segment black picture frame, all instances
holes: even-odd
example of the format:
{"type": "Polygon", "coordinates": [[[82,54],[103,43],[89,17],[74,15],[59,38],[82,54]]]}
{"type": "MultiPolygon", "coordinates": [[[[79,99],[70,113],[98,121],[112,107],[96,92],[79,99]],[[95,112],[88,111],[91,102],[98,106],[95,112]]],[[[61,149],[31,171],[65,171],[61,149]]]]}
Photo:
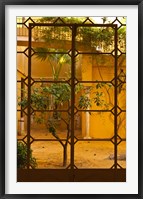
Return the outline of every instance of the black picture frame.
{"type": "Polygon", "coordinates": [[[68,1],[64,0],[20,0],[22,1],[16,0],[1,0],[0,3],[0,198],[12,198],[10,199],[19,198],[73,198],[77,197],[82,198],[82,197],[87,198],[98,198],[103,199],[107,198],[124,199],[143,199],[143,121],[142,123],[143,115],[143,77],[142,79],[143,73],[143,16],[143,0],[90,0],[86,1],[80,0],[77,1],[73,0],[68,1]],[[138,5],[138,157],[139,161],[138,162],[138,194],[96,194],[92,195],[86,194],[82,195],[82,194],[78,195],[72,194],[65,195],[45,194],[6,194],[5,191],[5,147],[6,147],[5,140],[5,127],[6,123],[5,116],[5,107],[6,103],[5,94],[5,83],[6,79],[5,74],[5,5],[138,5]]]}

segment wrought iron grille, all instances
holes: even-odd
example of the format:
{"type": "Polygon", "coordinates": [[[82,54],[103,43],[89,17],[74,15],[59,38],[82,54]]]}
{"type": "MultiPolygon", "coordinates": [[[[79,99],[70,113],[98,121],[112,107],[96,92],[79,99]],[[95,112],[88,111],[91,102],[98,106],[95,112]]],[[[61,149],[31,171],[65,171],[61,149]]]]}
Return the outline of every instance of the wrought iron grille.
{"type": "Polygon", "coordinates": [[[126,154],[125,144],[126,140],[125,126],[126,116],[125,92],[126,94],[126,44],[125,25],[119,17],[112,18],[109,23],[105,16],[102,23],[96,23],[92,18],[88,17],[75,21],[75,18],[71,19],[66,17],[38,18],[22,18],[17,19],[17,72],[18,108],[17,112],[18,124],[18,143],[23,143],[26,147],[26,158],[24,166],[19,166],[18,171],[18,181],[126,181],[126,176],[125,174],[126,168],[125,162],[126,154]],[[60,164],[55,163],[51,163],[54,158],[59,156],[59,151],[61,156],[59,160],[60,164]],[[40,163],[42,156],[46,162],[44,165],[40,163]],[[45,147],[51,146],[46,154],[45,147]],[[102,159],[97,157],[103,152],[102,159]],[[92,153],[92,164],[89,160],[92,153]],[[32,155],[37,159],[37,165],[32,155]]]}

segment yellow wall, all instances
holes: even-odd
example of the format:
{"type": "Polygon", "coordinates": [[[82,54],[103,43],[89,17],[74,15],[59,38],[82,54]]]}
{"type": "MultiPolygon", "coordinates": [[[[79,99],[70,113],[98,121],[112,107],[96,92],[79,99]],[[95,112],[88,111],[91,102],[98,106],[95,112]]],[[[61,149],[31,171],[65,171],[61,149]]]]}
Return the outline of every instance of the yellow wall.
{"type": "MultiPolygon", "coordinates": [[[[102,81],[111,81],[114,77],[114,58],[110,55],[102,55],[97,58],[96,60],[96,56],[88,55],[83,55],[82,58],[82,80],[85,81],[97,81],[95,80],[102,81]]],[[[106,112],[94,113],[96,112],[90,114],[89,117],[90,122],[89,129],[89,133],[90,137],[97,138],[111,138],[114,134],[114,115],[111,113],[106,112]]],[[[111,102],[111,106],[109,106],[109,109],[112,109],[114,105],[114,87],[112,86],[108,92],[104,89],[98,89],[99,92],[102,91],[104,92],[104,99],[106,103],[111,102]],[[109,98],[109,94],[110,96],[110,101],[109,98]]],[[[120,129],[119,127],[118,134],[122,137],[126,138],[125,125],[125,113],[121,113],[118,117],[118,126],[120,122],[120,129]]],[[[126,98],[125,91],[122,91],[122,92],[118,94],[118,106],[122,109],[126,110],[126,98]]],[[[86,134],[86,115],[84,111],[82,114],[82,132],[83,138],[86,134]]],[[[118,69],[120,72],[120,68],[125,70],[126,65],[126,61],[122,56],[118,61],[118,69]]],[[[91,110],[103,109],[101,108],[103,107],[97,107],[93,102],[91,110]]],[[[86,86],[91,86],[95,88],[96,84],[92,83],[92,86],[88,83],[83,84],[86,86]]],[[[91,98],[93,98],[95,89],[90,95],[91,98]]],[[[124,84],[124,88],[125,90],[125,86],[124,84]]],[[[108,90],[108,85],[107,88],[108,90]]]]}
{"type": "MultiPolygon", "coordinates": [[[[76,64],[76,77],[84,81],[111,81],[114,77],[114,57],[110,55],[83,55],[85,54],[76,56],[78,57],[76,64]]],[[[114,117],[112,113],[105,113],[93,113],[89,116],[90,118],[90,122],[89,133],[90,137],[99,138],[111,138],[114,134],[114,117]]],[[[50,64],[48,61],[42,62],[34,56],[32,58],[32,78],[52,78],[52,72],[50,64]]],[[[21,53],[17,55],[17,69],[23,73],[23,74],[27,75],[28,71],[28,58],[23,54],[21,53]]],[[[84,137],[86,133],[86,119],[85,112],[81,112],[83,113],[78,115],[80,115],[80,123],[78,127],[82,132],[82,136],[84,137]]],[[[121,92],[118,96],[118,105],[123,109],[125,109],[126,103],[126,99],[125,92],[121,92]]],[[[125,137],[125,113],[120,113],[120,119],[123,120],[122,124],[119,129],[119,134],[121,137],[125,137]]],[[[122,60],[123,57],[121,56],[118,61],[118,69],[122,68],[125,72],[126,64],[125,59],[122,60]]],[[[65,65],[61,73],[61,78],[66,77],[66,74],[69,70],[69,66],[65,65]]],[[[109,92],[111,99],[112,104],[114,104],[114,89],[113,85],[109,92]]],[[[109,102],[109,95],[104,91],[104,100],[109,102]]],[[[84,83],[83,86],[90,86],[95,87],[95,83],[84,83]]],[[[18,47],[18,51],[24,51],[25,47],[18,47]]],[[[94,103],[92,105],[92,109],[100,109],[100,107],[96,107],[94,103]]],[[[33,124],[33,127],[41,128],[41,125],[33,124]]],[[[17,78],[20,79],[22,76],[22,74],[18,72],[17,78]]],[[[62,129],[66,128],[64,124],[59,127],[62,129]]],[[[91,99],[94,95],[94,88],[91,94],[91,99]]],[[[18,95],[20,95],[19,86],[18,87],[18,95]]],[[[18,112],[18,119],[20,115],[18,112]]],[[[25,124],[26,126],[26,121],[25,124]]]]}

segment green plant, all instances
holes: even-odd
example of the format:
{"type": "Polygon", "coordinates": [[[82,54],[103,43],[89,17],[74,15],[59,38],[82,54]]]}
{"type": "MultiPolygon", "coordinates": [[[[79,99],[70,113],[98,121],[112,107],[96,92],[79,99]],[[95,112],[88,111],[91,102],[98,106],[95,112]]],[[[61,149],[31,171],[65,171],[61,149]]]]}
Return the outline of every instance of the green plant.
{"type": "MultiPolygon", "coordinates": [[[[114,45],[114,28],[108,27],[79,27],[81,28],[77,28],[77,42],[82,42],[88,45],[96,48],[98,46],[102,46],[102,47],[105,51],[109,50],[111,45],[114,45]]],[[[71,30],[70,28],[66,26],[60,27],[48,26],[50,27],[40,27],[40,31],[39,32],[39,28],[35,29],[35,39],[41,39],[45,41],[45,42],[49,42],[53,40],[58,40],[65,41],[65,37],[68,41],[70,36],[71,38],[71,30]]],[[[64,23],[75,24],[90,23],[90,20],[94,20],[92,18],[88,21],[86,17],[62,17],[58,18],[54,17],[43,17],[39,19],[38,18],[37,22],[44,23],[64,23]]],[[[122,46],[124,43],[124,47],[125,49],[126,37],[126,28],[125,26],[121,26],[118,30],[118,35],[119,39],[118,44],[122,46]]],[[[104,17],[100,19],[104,20],[103,21],[103,24],[107,22],[112,23],[112,21],[109,21],[108,17],[104,17]]],[[[123,18],[119,20],[124,24],[125,19],[123,18]]],[[[64,41],[62,45],[65,45],[64,41]]]]}
{"type": "MultiPolygon", "coordinates": [[[[17,144],[17,168],[20,168],[25,169],[27,166],[28,161],[27,160],[27,145],[25,143],[18,141],[17,144]]],[[[30,159],[29,163],[32,168],[36,168],[37,165],[36,160],[33,156],[32,158],[32,151],[30,148],[30,159]]]]}
{"type": "MultiPolygon", "coordinates": [[[[36,120],[41,122],[45,122],[48,130],[60,143],[63,146],[64,152],[63,166],[66,166],[67,154],[67,146],[69,135],[69,131],[70,117],[66,118],[67,119],[63,118],[61,112],[58,112],[59,109],[67,103],[69,105],[71,98],[71,87],[69,82],[64,82],[65,80],[69,80],[70,78],[69,74],[65,75],[65,79],[60,80],[60,74],[61,76],[63,65],[71,65],[71,58],[69,54],[62,49],[44,48],[34,48],[36,55],[37,59],[43,61],[47,61],[51,68],[53,80],[56,82],[46,85],[31,90],[31,95],[30,104],[33,109],[41,110],[40,118],[36,118],[36,115],[34,116],[36,120]],[[67,128],[66,142],[62,141],[57,134],[57,128],[59,124],[59,119],[63,121],[66,124],[67,128]],[[44,121],[43,115],[45,114],[44,110],[52,110],[51,113],[48,113],[48,120],[44,121]],[[62,83],[58,83],[57,81],[63,81],[62,83]],[[50,99],[52,98],[52,104],[50,99]]],[[[75,87],[75,94],[79,95],[77,102],[78,103],[77,107],[84,110],[92,108],[93,103],[97,106],[103,109],[108,109],[109,105],[113,107],[113,103],[111,99],[111,94],[110,90],[113,84],[109,83],[97,83],[94,89],[94,96],[91,96],[91,89],[89,92],[90,98],[88,95],[84,90],[85,89],[83,85],[78,83],[75,87]],[[83,93],[80,91],[84,91],[83,93]]],[[[102,28],[93,27],[91,28],[87,27],[77,28],[77,42],[79,37],[79,41],[86,41],[88,46],[91,41],[93,46],[97,46],[103,43],[104,49],[108,48],[113,43],[114,29],[106,27],[102,28]]],[[[52,39],[65,40],[65,36],[72,31],[70,28],[65,26],[58,28],[54,28],[53,25],[45,28],[41,29],[40,35],[39,39],[40,39],[46,43],[47,42],[52,41],[52,39]],[[55,34],[50,34],[53,32],[55,34]]],[[[75,18],[63,18],[62,20],[68,23],[79,23],[83,22],[83,19],[75,18]]],[[[99,68],[98,63],[103,64],[105,61],[105,56],[99,55],[97,56],[100,58],[97,62],[98,71],[102,81],[104,81],[99,68]]],[[[125,37],[126,31],[125,27],[121,27],[123,28],[118,30],[120,41],[125,41],[125,37]]],[[[24,98],[18,104],[25,108],[28,104],[27,93],[24,98]]],[[[54,22],[57,18],[40,18],[41,22],[54,22]]],[[[103,23],[108,19],[104,18],[103,23]]],[[[60,23],[62,21],[59,19],[60,23]]]]}
{"type": "Polygon", "coordinates": [[[84,110],[91,107],[92,106],[91,101],[91,99],[87,96],[85,95],[87,94],[84,94],[79,97],[79,102],[78,106],[80,109],[84,109],[84,110]]]}

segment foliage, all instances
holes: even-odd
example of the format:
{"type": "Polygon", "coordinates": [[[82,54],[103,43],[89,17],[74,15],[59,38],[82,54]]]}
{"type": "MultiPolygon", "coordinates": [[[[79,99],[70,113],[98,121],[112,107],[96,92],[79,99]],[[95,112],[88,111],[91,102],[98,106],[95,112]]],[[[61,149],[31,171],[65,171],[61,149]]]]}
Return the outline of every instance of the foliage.
{"type": "MultiPolygon", "coordinates": [[[[77,30],[76,41],[79,42],[83,42],[89,46],[93,47],[102,46],[106,51],[112,45],[114,45],[114,29],[110,27],[78,27],[77,30]]],[[[35,39],[45,40],[43,41],[45,42],[49,42],[53,40],[51,39],[55,39],[63,41],[67,40],[71,40],[72,34],[71,36],[71,31],[70,27],[66,26],[55,27],[51,25],[52,26],[44,27],[40,27],[40,32],[38,28],[37,27],[37,33],[35,28],[35,39]]],[[[40,19],[38,19],[38,22],[43,23],[56,23],[54,24],[63,23],[70,23],[74,24],[83,23],[86,19],[86,17],[60,17],[60,19],[55,17],[43,17],[40,19]]],[[[125,26],[121,26],[118,30],[119,44],[122,43],[121,45],[126,44],[126,28],[125,26]]],[[[103,21],[103,25],[107,20],[108,22],[108,17],[103,17],[102,19],[103,21]]]]}
{"type": "Polygon", "coordinates": [[[86,109],[92,106],[91,101],[91,99],[87,96],[85,95],[87,94],[84,94],[79,97],[79,102],[78,107],[81,109],[86,109]]]}
{"type": "MultiPolygon", "coordinates": [[[[18,141],[17,144],[17,168],[20,168],[25,169],[27,165],[27,145],[22,142],[18,141]]],[[[30,162],[29,162],[31,167],[34,168],[36,168],[37,165],[36,160],[33,156],[32,158],[32,151],[30,148],[30,162]]]]}
{"type": "Polygon", "coordinates": [[[125,44],[126,42],[126,27],[124,26],[118,29],[118,37],[119,43],[124,41],[125,44]]]}
{"type": "MultiPolygon", "coordinates": [[[[58,111],[59,108],[70,102],[71,98],[71,88],[70,84],[64,81],[70,79],[70,70],[69,72],[62,83],[56,82],[57,81],[63,81],[59,77],[62,69],[65,64],[70,65],[71,63],[71,57],[62,49],[54,49],[46,47],[44,48],[39,47],[34,49],[37,59],[40,59],[42,61],[47,61],[50,65],[52,71],[53,79],[55,82],[48,85],[42,85],[36,88],[32,88],[30,103],[33,109],[37,109],[43,111],[42,113],[43,115],[45,110],[53,109],[53,115],[48,114],[48,120],[46,121],[46,125],[49,131],[61,144],[65,149],[67,145],[62,143],[56,132],[59,124],[59,120],[63,119],[58,111]],[[52,97],[52,102],[50,101],[52,97]]],[[[94,104],[97,106],[107,110],[110,104],[114,105],[111,102],[110,95],[109,91],[113,84],[98,82],[95,87],[93,85],[89,92],[81,92],[86,90],[84,85],[78,83],[75,87],[75,94],[79,96],[77,99],[77,107],[84,110],[93,109],[91,108],[94,104]],[[107,95],[109,99],[106,99],[105,95],[107,95]]],[[[77,29],[76,42],[85,42],[86,44],[96,48],[97,46],[102,45],[105,50],[112,45],[114,45],[114,29],[109,27],[81,27],[77,29]]],[[[40,35],[37,38],[46,42],[52,42],[52,39],[63,40],[69,36],[71,41],[71,31],[70,27],[66,26],[60,27],[48,26],[48,27],[40,29],[40,35]]],[[[126,27],[122,27],[118,29],[119,39],[119,43],[125,43],[126,35],[126,27]]],[[[83,22],[83,18],[66,18],[62,18],[62,20],[67,23],[79,23],[83,22]]],[[[28,100],[26,90],[25,93],[25,97],[17,103],[24,108],[28,105],[28,100]]],[[[53,23],[56,18],[54,17],[45,17],[40,19],[39,23],[40,22],[47,23],[45,22],[53,23]]],[[[25,159],[27,151],[23,150],[26,149],[21,144],[21,148],[24,167],[26,166],[25,159]]],[[[39,120],[37,117],[37,121],[45,121],[41,114],[39,120]]],[[[103,23],[105,23],[107,19],[103,17],[103,23]]],[[[61,24],[61,18],[60,20],[56,22],[61,24]]],[[[34,161],[34,160],[31,155],[31,160],[34,161]]],[[[39,29],[37,29],[37,34],[39,31],[39,29]]],[[[67,141],[68,139],[68,132],[67,134],[67,141]]],[[[89,111],[90,115],[91,114],[90,110],[89,111]]],[[[104,81],[102,77],[102,81],[104,81]]],[[[104,61],[103,59],[100,60],[104,61]]]]}
{"type": "Polygon", "coordinates": [[[108,102],[106,98],[105,100],[105,94],[107,95],[109,94],[110,96],[109,91],[112,86],[112,84],[103,82],[100,83],[97,83],[95,87],[96,91],[93,93],[95,94],[93,98],[93,100],[97,107],[98,106],[105,108],[103,109],[108,109],[110,101],[110,99],[108,102]],[[108,90],[107,88],[108,86],[108,90]]]}
{"type": "Polygon", "coordinates": [[[54,96],[54,100],[57,105],[64,105],[62,104],[70,99],[71,88],[69,84],[62,82],[64,83],[52,83],[51,86],[43,87],[43,91],[54,96]]]}
{"type": "Polygon", "coordinates": [[[70,56],[68,54],[64,54],[63,50],[58,49],[57,51],[57,49],[41,48],[38,47],[34,49],[36,53],[36,58],[42,61],[43,61],[47,60],[51,67],[52,71],[53,78],[54,80],[58,80],[62,67],[65,64],[70,64],[71,60],[70,56]]]}
{"type": "MultiPolygon", "coordinates": [[[[37,110],[48,110],[51,102],[50,101],[50,96],[53,96],[54,105],[59,105],[63,106],[64,103],[69,101],[71,98],[71,87],[68,83],[62,82],[64,83],[52,83],[51,85],[47,86],[41,86],[34,88],[32,88],[31,95],[30,103],[32,107],[33,108],[37,110]]],[[[18,99],[18,105],[22,106],[23,110],[28,104],[28,102],[27,91],[25,90],[24,89],[25,97],[21,100],[20,96],[18,99]]],[[[83,87],[83,85],[82,84],[78,84],[75,88],[75,92],[76,94],[80,92],[83,87]]]]}
{"type": "MultiPolygon", "coordinates": [[[[45,93],[42,87],[36,87],[38,88],[33,88],[31,94],[30,103],[34,109],[42,110],[46,110],[49,105],[49,95],[48,97],[47,93],[45,93]]],[[[28,102],[28,95],[27,91],[23,89],[24,96],[21,100],[20,96],[18,99],[18,105],[21,106],[22,106],[23,110],[26,106],[27,108],[28,102]]]]}

